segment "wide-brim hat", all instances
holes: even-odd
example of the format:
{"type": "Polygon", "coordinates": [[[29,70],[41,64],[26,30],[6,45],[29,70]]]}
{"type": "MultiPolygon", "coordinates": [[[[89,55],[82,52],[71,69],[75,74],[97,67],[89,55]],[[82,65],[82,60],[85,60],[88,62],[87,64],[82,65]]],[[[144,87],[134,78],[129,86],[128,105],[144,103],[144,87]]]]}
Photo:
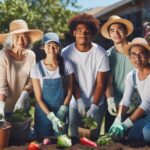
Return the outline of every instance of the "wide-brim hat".
{"type": "Polygon", "coordinates": [[[135,38],[131,41],[132,42],[128,44],[125,49],[125,54],[128,55],[129,55],[129,50],[130,50],[132,46],[141,45],[142,46],[149,51],[150,51],[150,48],[147,41],[143,38],[137,37],[139,38],[135,38]]]}
{"type": "Polygon", "coordinates": [[[54,32],[48,32],[50,33],[46,33],[43,38],[42,41],[43,44],[48,44],[50,42],[55,42],[60,45],[61,45],[60,39],[58,35],[59,34],[57,34],[54,32]]]}
{"type": "Polygon", "coordinates": [[[128,36],[132,33],[134,28],[133,29],[133,25],[132,22],[126,19],[121,18],[120,16],[114,15],[109,17],[107,22],[101,27],[101,33],[105,38],[110,39],[111,39],[109,33],[108,28],[109,28],[111,24],[118,23],[124,24],[126,28],[127,32],[126,36],[128,36]]]}
{"type": "Polygon", "coordinates": [[[43,32],[41,30],[37,29],[29,29],[27,24],[24,20],[20,19],[16,20],[15,20],[10,23],[9,28],[9,33],[4,34],[0,34],[0,43],[3,44],[8,36],[11,34],[17,34],[26,32],[29,33],[31,40],[32,44],[33,43],[41,39],[43,35],[43,32]]]}

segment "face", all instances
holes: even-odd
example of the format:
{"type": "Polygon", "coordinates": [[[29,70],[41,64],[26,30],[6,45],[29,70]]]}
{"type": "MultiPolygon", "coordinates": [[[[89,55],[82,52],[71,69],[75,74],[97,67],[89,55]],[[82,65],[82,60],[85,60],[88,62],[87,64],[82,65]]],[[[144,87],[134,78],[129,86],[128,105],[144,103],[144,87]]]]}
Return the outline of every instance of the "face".
{"type": "Polygon", "coordinates": [[[13,42],[14,48],[19,49],[23,49],[27,47],[29,41],[29,37],[27,33],[20,33],[18,34],[14,34],[13,37],[13,42]]]}
{"type": "Polygon", "coordinates": [[[75,38],[77,46],[78,45],[87,45],[91,44],[91,39],[92,41],[93,36],[91,32],[86,25],[82,24],[78,24],[80,25],[77,25],[76,29],[74,30],[73,34],[75,38]]]}
{"type": "Polygon", "coordinates": [[[60,45],[55,42],[50,42],[46,44],[44,44],[44,49],[47,56],[53,56],[53,57],[57,55],[59,53],[60,49],[60,45]]]}
{"type": "Polygon", "coordinates": [[[119,44],[123,42],[126,38],[126,30],[124,26],[122,24],[116,23],[117,24],[112,24],[109,28],[109,33],[110,37],[114,43],[115,44],[119,44]]]}
{"type": "Polygon", "coordinates": [[[131,61],[131,62],[135,67],[139,69],[143,68],[148,65],[150,56],[149,52],[142,46],[138,45],[134,45],[136,46],[132,46],[129,53],[129,57],[131,61]]]}

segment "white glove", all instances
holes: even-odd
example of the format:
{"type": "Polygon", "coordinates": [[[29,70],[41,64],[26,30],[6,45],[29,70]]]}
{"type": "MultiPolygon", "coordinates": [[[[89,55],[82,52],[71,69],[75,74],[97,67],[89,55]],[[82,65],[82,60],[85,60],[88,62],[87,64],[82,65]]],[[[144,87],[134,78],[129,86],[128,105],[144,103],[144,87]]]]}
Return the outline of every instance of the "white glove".
{"type": "Polygon", "coordinates": [[[108,110],[111,115],[116,116],[117,114],[117,108],[115,102],[114,97],[109,97],[108,99],[107,97],[108,110]]]}
{"type": "Polygon", "coordinates": [[[13,111],[16,111],[18,109],[27,109],[24,107],[28,105],[26,104],[29,104],[29,93],[28,92],[24,90],[24,91],[21,92],[20,96],[15,105],[15,107],[13,111]]]}
{"type": "Polygon", "coordinates": [[[80,99],[77,99],[77,104],[79,115],[80,113],[83,118],[86,114],[86,107],[82,98],[78,98],[80,99]]]}
{"type": "Polygon", "coordinates": [[[62,128],[63,130],[63,125],[64,123],[57,118],[53,112],[50,112],[47,116],[48,119],[52,122],[53,128],[58,134],[62,128]]]}
{"type": "Polygon", "coordinates": [[[123,122],[122,123],[126,130],[132,127],[133,126],[133,122],[132,121],[129,117],[123,122]]]}
{"type": "Polygon", "coordinates": [[[94,117],[94,113],[99,110],[99,106],[95,104],[91,104],[91,106],[87,113],[87,117],[95,118],[94,117]]]}
{"type": "Polygon", "coordinates": [[[0,116],[1,114],[4,118],[4,114],[5,102],[3,100],[0,100],[0,116]]]}

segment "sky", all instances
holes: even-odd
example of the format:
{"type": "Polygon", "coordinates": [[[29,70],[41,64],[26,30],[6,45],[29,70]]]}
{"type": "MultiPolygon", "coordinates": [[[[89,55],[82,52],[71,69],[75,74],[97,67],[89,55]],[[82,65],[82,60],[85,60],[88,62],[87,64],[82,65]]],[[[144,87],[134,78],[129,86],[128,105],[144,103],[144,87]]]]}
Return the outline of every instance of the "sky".
{"type": "Polygon", "coordinates": [[[78,5],[83,6],[81,7],[83,10],[85,9],[97,7],[101,6],[100,7],[112,5],[113,4],[120,1],[121,0],[78,0],[78,5]]]}

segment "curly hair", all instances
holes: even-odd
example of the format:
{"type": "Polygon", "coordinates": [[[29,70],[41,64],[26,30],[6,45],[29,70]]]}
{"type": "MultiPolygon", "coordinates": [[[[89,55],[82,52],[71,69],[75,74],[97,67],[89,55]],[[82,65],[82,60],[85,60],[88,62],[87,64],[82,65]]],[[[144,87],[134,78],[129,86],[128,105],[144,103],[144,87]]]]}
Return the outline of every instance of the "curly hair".
{"type": "Polygon", "coordinates": [[[98,32],[100,27],[100,23],[98,19],[95,18],[91,15],[84,13],[82,14],[80,14],[73,17],[69,20],[68,25],[69,28],[71,33],[73,33],[73,32],[76,28],[78,24],[85,24],[91,32],[93,35],[94,37],[98,32]]]}

